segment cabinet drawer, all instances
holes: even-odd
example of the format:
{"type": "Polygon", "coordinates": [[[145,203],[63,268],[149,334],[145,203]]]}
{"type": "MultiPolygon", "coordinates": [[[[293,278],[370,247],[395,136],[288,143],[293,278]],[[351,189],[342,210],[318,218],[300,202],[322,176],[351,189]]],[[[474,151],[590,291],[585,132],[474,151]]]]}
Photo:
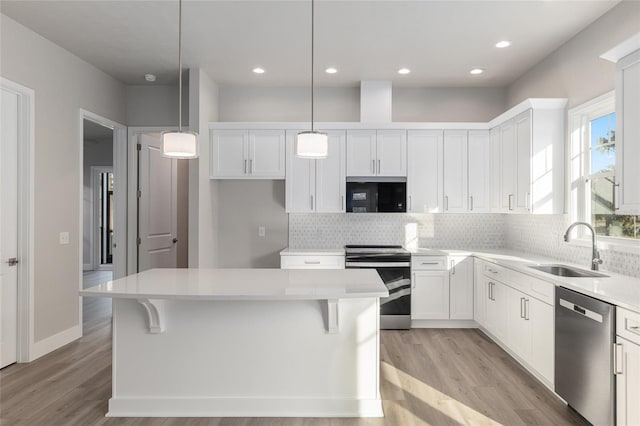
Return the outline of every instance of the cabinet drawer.
{"type": "Polygon", "coordinates": [[[525,293],[542,301],[550,305],[554,305],[555,285],[551,283],[539,279],[520,272],[511,271],[510,282],[508,283],[517,288],[525,293]]]}
{"type": "Polygon", "coordinates": [[[345,265],[345,260],[344,256],[320,255],[311,255],[307,256],[297,255],[281,255],[281,269],[344,269],[345,265]]]}
{"type": "Polygon", "coordinates": [[[484,263],[483,268],[483,274],[488,277],[499,280],[503,282],[508,282],[510,277],[510,271],[507,269],[497,265],[490,263],[484,263]]]}
{"type": "Polygon", "coordinates": [[[411,266],[414,271],[427,270],[447,270],[447,256],[414,256],[411,260],[411,266]]]}
{"type": "Polygon", "coordinates": [[[617,335],[625,338],[637,344],[640,344],[640,313],[633,312],[617,306],[616,317],[616,323],[617,335]]]}

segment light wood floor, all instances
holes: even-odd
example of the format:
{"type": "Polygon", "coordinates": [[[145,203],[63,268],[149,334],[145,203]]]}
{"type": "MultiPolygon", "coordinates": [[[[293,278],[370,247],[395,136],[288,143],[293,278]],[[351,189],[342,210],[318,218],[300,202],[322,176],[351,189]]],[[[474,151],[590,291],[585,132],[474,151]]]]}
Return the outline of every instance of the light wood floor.
{"type": "Polygon", "coordinates": [[[381,387],[385,417],[378,419],[251,418],[202,418],[198,419],[130,418],[104,418],[111,391],[111,303],[100,299],[86,299],[85,304],[84,337],[30,364],[15,364],[0,371],[0,425],[154,425],[271,426],[390,426],[445,425],[584,425],[582,421],[503,351],[479,331],[452,329],[448,330],[430,329],[403,331],[383,331],[381,339],[381,387]]]}

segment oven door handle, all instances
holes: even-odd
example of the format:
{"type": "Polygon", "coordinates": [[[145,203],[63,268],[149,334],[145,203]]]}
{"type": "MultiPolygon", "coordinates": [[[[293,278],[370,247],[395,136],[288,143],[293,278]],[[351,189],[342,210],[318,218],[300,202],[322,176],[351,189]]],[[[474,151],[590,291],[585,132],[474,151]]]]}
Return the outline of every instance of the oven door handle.
{"type": "Polygon", "coordinates": [[[410,267],[410,262],[346,262],[345,265],[346,268],[405,268],[410,267]]]}

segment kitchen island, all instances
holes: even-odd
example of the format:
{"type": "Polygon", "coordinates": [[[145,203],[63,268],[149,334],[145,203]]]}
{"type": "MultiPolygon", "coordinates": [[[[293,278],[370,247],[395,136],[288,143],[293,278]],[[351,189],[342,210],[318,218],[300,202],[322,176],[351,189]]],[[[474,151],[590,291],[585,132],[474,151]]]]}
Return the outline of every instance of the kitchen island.
{"type": "Polygon", "coordinates": [[[107,416],[216,417],[248,416],[309,417],[378,417],[383,415],[379,390],[379,298],[389,295],[377,272],[370,270],[195,269],[154,269],[82,290],[80,294],[86,297],[105,297],[113,299],[113,366],[112,395],[107,416]]]}

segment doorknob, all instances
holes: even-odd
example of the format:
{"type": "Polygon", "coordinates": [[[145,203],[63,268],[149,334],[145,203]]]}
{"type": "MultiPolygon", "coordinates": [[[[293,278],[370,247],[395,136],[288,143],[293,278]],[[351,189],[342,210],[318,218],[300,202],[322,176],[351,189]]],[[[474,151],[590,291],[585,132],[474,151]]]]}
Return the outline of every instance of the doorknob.
{"type": "Polygon", "coordinates": [[[173,238],[173,240],[172,240],[174,244],[178,242],[178,239],[177,238],[173,238]]]}
{"type": "Polygon", "coordinates": [[[13,257],[15,258],[9,258],[7,262],[6,263],[10,266],[15,266],[20,262],[16,259],[18,258],[13,257]]]}

